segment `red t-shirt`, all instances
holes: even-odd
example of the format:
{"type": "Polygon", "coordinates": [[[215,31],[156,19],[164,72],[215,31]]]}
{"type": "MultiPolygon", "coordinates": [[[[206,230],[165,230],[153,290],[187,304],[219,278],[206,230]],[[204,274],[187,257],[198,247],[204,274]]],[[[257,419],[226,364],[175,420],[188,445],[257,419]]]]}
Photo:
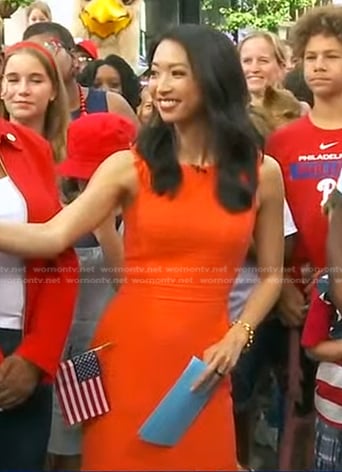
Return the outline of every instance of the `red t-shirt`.
{"type": "Polygon", "coordinates": [[[266,146],[266,153],[276,159],[282,168],[285,184],[286,196],[296,225],[298,229],[298,242],[295,251],[295,262],[301,263],[309,262],[315,270],[325,267],[326,251],[327,219],[322,212],[322,206],[335,186],[342,167],[342,129],[334,130],[326,130],[318,128],[312,124],[309,116],[305,116],[288,125],[281,128],[271,135],[266,146]]]}

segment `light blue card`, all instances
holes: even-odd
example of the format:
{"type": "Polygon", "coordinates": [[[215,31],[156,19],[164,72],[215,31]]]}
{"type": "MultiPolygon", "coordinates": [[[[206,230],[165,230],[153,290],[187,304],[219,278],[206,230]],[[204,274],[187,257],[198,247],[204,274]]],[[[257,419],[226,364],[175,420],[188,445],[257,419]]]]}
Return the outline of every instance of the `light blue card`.
{"type": "Polygon", "coordinates": [[[194,356],[176,383],[166,395],[141,427],[138,433],[141,439],[147,442],[163,446],[173,446],[178,442],[207,403],[214,389],[214,385],[201,387],[195,392],[191,392],[191,387],[207,366],[204,362],[194,356]]]}

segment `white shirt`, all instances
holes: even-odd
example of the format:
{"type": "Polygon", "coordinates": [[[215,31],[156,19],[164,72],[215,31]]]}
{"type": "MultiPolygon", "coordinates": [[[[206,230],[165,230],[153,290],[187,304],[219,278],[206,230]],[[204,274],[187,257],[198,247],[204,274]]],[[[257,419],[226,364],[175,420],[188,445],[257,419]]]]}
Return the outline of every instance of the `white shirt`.
{"type": "MultiPolygon", "coordinates": [[[[0,328],[15,329],[22,329],[22,321],[25,303],[25,287],[24,283],[25,271],[25,265],[21,258],[6,253],[0,252],[0,328]]],[[[27,222],[27,206],[24,198],[10,178],[7,176],[0,179],[0,221],[6,222],[27,222]]]]}
{"type": "Polygon", "coordinates": [[[336,186],[336,190],[340,193],[342,194],[342,170],[341,170],[336,186]]]}
{"type": "Polygon", "coordinates": [[[284,202],[284,236],[286,237],[294,234],[298,231],[293,219],[292,213],[286,200],[284,202]]]}
{"type": "MultiPolygon", "coordinates": [[[[235,281],[229,297],[229,302],[230,320],[233,321],[237,319],[241,314],[248,298],[257,283],[258,283],[259,279],[257,267],[254,260],[247,260],[242,268],[241,268],[235,281]]],[[[297,232],[297,229],[293,219],[292,214],[286,200],[284,202],[284,237],[287,237],[297,232]]]]}

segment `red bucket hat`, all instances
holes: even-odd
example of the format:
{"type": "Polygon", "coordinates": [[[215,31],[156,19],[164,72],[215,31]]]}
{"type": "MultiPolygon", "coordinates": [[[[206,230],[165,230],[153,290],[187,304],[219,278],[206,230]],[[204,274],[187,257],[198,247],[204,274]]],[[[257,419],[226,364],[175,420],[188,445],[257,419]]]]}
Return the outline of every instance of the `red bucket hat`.
{"type": "Polygon", "coordinates": [[[107,157],[116,152],[129,149],[136,138],[137,128],[128,118],[112,113],[93,113],[95,114],[84,115],[70,123],[67,135],[67,157],[57,168],[58,173],[62,176],[89,180],[97,168],[107,157]]]}

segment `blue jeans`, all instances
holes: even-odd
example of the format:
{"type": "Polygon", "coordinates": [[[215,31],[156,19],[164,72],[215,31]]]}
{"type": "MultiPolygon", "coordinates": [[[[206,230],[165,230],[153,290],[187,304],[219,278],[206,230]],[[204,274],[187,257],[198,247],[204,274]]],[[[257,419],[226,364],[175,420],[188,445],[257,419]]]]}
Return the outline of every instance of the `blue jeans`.
{"type": "MultiPolygon", "coordinates": [[[[43,470],[45,465],[48,441],[50,432],[52,405],[52,390],[51,386],[41,384],[25,403],[14,409],[0,412],[0,470],[43,470]]],[[[21,331],[4,329],[0,329],[0,347],[5,356],[12,353],[21,341],[21,331]]]]}
{"type": "Polygon", "coordinates": [[[336,471],[342,471],[342,430],[334,427],[326,423],[322,419],[318,418],[316,421],[315,454],[315,470],[336,471]]]}

